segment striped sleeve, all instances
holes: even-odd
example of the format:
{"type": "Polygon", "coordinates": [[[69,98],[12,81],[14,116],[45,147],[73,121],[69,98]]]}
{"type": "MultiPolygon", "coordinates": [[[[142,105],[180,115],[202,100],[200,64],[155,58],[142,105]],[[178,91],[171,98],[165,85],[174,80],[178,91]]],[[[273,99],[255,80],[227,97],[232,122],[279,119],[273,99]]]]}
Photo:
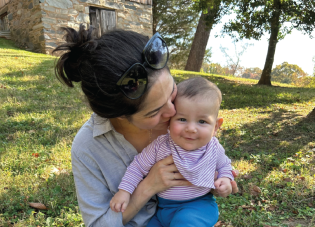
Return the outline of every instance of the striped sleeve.
{"type": "Polygon", "coordinates": [[[232,179],[230,180],[234,180],[234,175],[233,177],[232,171],[231,160],[225,155],[225,151],[223,147],[216,138],[217,152],[218,152],[216,169],[218,172],[218,178],[226,177],[232,179]]]}
{"type": "Polygon", "coordinates": [[[138,185],[149,172],[152,166],[155,164],[156,160],[156,152],[157,152],[159,148],[159,144],[158,140],[155,140],[149,145],[145,148],[144,148],[142,152],[135,156],[133,161],[131,163],[127,169],[123,178],[118,188],[126,191],[132,194],[135,189],[138,185]]]}

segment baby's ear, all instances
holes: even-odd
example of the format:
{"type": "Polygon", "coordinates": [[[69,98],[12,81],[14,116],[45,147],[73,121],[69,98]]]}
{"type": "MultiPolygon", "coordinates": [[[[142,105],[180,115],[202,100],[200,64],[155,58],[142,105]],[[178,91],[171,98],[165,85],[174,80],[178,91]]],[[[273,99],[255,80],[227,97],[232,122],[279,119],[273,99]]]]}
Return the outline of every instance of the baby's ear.
{"type": "Polygon", "coordinates": [[[217,132],[217,131],[221,126],[223,123],[223,118],[217,118],[215,128],[215,132],[217,132]]]}

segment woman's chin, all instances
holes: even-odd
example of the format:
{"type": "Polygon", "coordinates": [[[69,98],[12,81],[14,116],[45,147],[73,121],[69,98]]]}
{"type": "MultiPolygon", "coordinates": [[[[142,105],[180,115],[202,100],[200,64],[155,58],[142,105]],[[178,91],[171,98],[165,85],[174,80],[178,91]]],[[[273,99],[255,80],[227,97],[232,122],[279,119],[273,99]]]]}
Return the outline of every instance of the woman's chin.
{"type": "Polygon", "coordinates": [[[169,126],[169,121],[165,122],[163,122],[158,124],[154,129],[157,130],[167,130],[169,126]]]}

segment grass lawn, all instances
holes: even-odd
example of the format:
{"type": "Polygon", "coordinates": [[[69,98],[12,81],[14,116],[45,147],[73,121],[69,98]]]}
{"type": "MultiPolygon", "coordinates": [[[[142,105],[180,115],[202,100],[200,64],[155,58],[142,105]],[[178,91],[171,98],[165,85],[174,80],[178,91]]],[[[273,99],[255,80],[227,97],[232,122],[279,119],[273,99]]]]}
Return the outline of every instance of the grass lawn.
{"type": "MultiPolygon", "coordinates": [[[[29,52],[15,48],[10,41],[0,39],[0,226],[84,226],[78,209],[71,167],[70,151],[72,141],[77,131],[90,116],[91,111],[83,104],[84,100],[79,88],[71,89],[61,85],[55,77],[53,69],[55,57],[29,52]],[[33,209],[28,203],[43,203],[48,209],[33,209]]],[[[315,89],[300,88],[278,84],[274,87],[256,86],[257,81],[207,74],[199,74],[216,83],[223,93],[223,101],[220,115],[225,119],[218,136],[225,149],[227,154],[233,161],[233,166],[242,173],[238,181],[240,192],[227,198],[218,198],[221,226],[306,226],[311,227],[315,225],[315,122],[304,118],[315,107],[315,89]]],[[[172,70],[175,80],[180,81],[197,74],[190,72],[172,70]]]]}

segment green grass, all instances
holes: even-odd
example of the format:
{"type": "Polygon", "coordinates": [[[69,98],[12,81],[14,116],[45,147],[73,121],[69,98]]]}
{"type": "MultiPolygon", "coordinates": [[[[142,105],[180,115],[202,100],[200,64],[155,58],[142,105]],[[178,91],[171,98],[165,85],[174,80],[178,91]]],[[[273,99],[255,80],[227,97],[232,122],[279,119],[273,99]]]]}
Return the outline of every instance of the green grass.
{"type": "MultiPolygon", "coordinates": [[[[77,131],[92,113],[83,103],[83,96],[79,88],[69,89],[58,82],[53,73],[54,57],[15,49],[11,41],[0,39],[0,226],[84,226],[78,210],[71,166],[70,151],[72,141],[77,131]],[[49,210],[38,210],[30,207],[28,202],[36,202],[45,204],[49,210]]],[[[275,87],[257,86],[255,81],[217,75],[199,74],[216,83],[223,92],[223,101],[220,115],[225,119],[218,136],[228,155],[233,161],[233,166],[242,173],[238,181],[240,192],[227,198],[217,198],[220,208],[220,219],[222,226],[291,226],[315,226],[315,204],[314,200],[315,170],[315,122],[305,118],[315,105],[315,89],[298,88],[277,83],[275,87]],[[258,186],[262,191],[256,195],[251,191],[254,186],[258,186]]],[[[176,82],[198,74],[193,72],[172,70],[176,82]]]]}

